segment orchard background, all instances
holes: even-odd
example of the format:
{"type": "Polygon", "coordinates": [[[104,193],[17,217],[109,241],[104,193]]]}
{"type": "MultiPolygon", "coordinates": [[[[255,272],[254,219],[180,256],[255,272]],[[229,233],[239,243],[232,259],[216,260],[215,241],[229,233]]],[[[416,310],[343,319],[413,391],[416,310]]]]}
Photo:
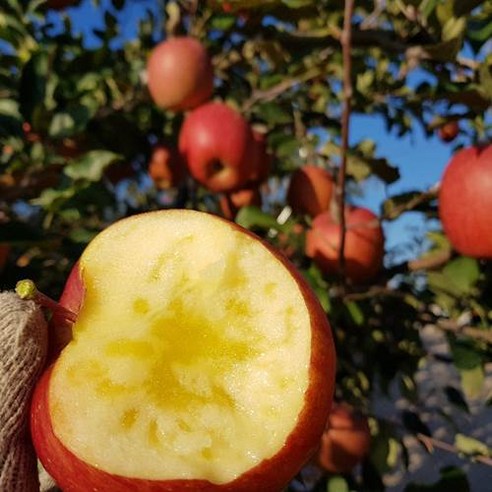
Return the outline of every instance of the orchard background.
{"type": "MultiPolygon", "coordinates": [[[[144,211],[176,207],[193,208],[227,216],[284,250],[311,283],[332,323],[338,354],[336,397],[369,418],[372,450],[349,474],[328,473],[313,462],[291,483],[291,490],[436,491],[487,490],[492,472],[492,428],[486,417],[492,398],[491,371],[492,267],[490,261],[459,255],[442,231],[438,214],[438,184],[424,189],[401,182],[398,159],[391,162],[377,149],[376,141],[385,138],[376,129],[381,121],[391,139],[423,133],[430,139],[439,134],[453,150],[488,143],[491,134],[492,68],[492,5],[489,1],[429,0],[360,1],[304,0],[252,0],[208,1],[120,0],[84,2],[79,7],[68,0],[2,0],[0,27],[0,288],[12,289],[19,278],[33,278],[42,291],[57,298],[70,269],[92,237],[116,219],[144,211]],[[231,212],[232,194],[215,192],[190,177],[157,179],[148,173],[156,144],[175,150],[186,112],[165,110],[155,104],[147,88],[146,62],[153,48],[161,41],[178,35],[199,38],[212,58],[214,78],[213,99],[224,102],[241,113],[253,128],[264,136],[270,164],[268,177],[258,184],[262,202],[231,212]],[[384,189],[384,200],[372,207],[386,231],[407,216],[426,224],[424,228],[402,229],[386,239],[384,268],[361,283],[352,280],[342,246],[337,272],[328,273],[307,255],[304,244],[315,217],[289,202],[288,189],[293,173],[309,164],[327,170],[336,182],[331,206],[346,236],[350,230],[341,211],[346,203],[361,201],[376,179],[384,189]],[[360,140],[350,138],[351,121],[361,115],[371,116],[360,140]],[[458,123],[458,136],[438,133],[445,123],[458,123]]],[[[418,176],[429,163],[422,157],[414,162],[413,173],[418,176]]],[[[456,208],[469,207],[456,195],[456,208]]],[[[420,142],[419,156],[425,156],[425,142],[420,142]]]]}

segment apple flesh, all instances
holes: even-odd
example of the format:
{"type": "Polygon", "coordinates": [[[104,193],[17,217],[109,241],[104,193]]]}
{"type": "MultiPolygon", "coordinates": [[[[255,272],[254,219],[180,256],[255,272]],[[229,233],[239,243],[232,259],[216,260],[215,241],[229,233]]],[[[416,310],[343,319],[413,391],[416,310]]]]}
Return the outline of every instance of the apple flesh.
{"type": "Polygon", "coordinates": [[[287,202],[296,214],[305,214],[314,217],[329,209],[334,190],[334,183],[332,175],[325,169],[312,165],[307,165],[296,170],[292,175],[287,194],[287,202]]]}
{"type": "Polygon", "coordinates": [[[197,39],[190,37],[174,37],[160,43],[152,50],[147,63],[147,81],[150,94],[156,105],[162,108],[174,111],[181,111],[194,108],[208,100],[212,96],[214,76],[212,64],[205,48],[197,39]]]}
{"type": "Polygon", "coordinates": [[[170,210],[142,214],[119,221],[98,235],[84,252],[62,300],[77,313],[72,339],[35,388],[31,414],[31,431],[36,450],[43,465],[64,491],[178,491],[189,490],[222,491],[281,490],[316,450],[329,413],[334,385],[335,361],[333,342],[326,316],[314,294],[292,264],[270,246],[235,224],[210,214],[186,210],[170,210]]]}
{"type": "Polygon", "coordinates": [[[439,195],[439,216],[445,232],[453,247],[462,255],[484,259],[492,259],[492,216],[490,212],[492,208],[492,144],[484,147],[471,147],[461,150],[454,155],[448,164],[442,177],[439,195]]]}
{"type": "Polygon", "coordinates": [[[181,128],[179,138],[179,149],[193,178],[213,192],[226,192],[235,191],[246,186],[256,174],[258,169],[258,148],[251,129],[246,120],[235,110],[223,103],[214,102],[203,105],[191,112],[185,120],[181,128]]]}
{"type": "Polygon", "coordinates": [[[359,463],[360,463],[369,452],[371,443],[371,436],[367,418],[364,416],[355,412],[350,406],[342,403],[334,404],[327,422],[326,428],[323,434],[319,450],[317,454],[318,463],[321,468],[332,473],[348,473],[359,463]]]}
{"type": "MultiPolygon", "coordinates": [[[[384,235],[377,216],[369,210],[361,207],[350,207],[346,207],[346,232],[344,252],[346,277],[356,284],[369,281],[375,277],[381,268],[384,254],[384,235]]],[[[339,274],[339,255],[342,231],[340,224],[335,221],[330,212],[326,211],[316,217],[306,235],[306,255],[313,259],[314,263],[327,275],[339,274]]]]}

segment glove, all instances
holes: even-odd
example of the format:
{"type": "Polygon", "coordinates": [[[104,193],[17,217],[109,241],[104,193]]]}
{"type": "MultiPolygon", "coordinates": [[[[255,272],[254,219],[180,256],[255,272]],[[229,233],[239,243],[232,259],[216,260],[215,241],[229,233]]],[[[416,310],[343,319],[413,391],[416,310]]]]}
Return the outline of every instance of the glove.
{"type": "MultiPolygon", "coordinates": [[[[45,365],[48,346],[48,331],[47,324],[40,307],[32,301],[21,300],[14,292],[0,292],[0,490],[7,492],[38,492],[40,488],[36,455],[31,440],[29,430],[29,408],[32,391],[45,365]]],[[[48,482],[42,485],[40,490],[48,490],[53,484],[48,482]]]]}

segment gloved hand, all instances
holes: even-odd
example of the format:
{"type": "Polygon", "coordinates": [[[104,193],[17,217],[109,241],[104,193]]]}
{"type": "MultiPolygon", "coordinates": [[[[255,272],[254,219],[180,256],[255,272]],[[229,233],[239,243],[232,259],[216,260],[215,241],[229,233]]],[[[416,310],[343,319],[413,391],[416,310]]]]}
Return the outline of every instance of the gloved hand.
{"type": "Polygon", "coordinates": [[[41,308],[33,301],[22,300],[14,292],[0,292],[0,490],[6,492],[33,492],[53,490],[54,483],[45,473],[38,476],[38,466],[36,456],[29,433],[29,410],[32,391],[44,367],[48,348],[48,327],[41,308]]]}

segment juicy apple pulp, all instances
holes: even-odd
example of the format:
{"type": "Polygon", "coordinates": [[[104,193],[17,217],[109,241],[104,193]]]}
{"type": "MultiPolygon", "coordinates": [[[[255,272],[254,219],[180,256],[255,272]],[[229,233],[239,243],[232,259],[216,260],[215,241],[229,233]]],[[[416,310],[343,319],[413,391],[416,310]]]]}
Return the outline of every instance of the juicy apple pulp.
{"type": "Polygon", "coordinates": [[[147,76],[149,92],[155,103],[160,107],[176,111],[181,111],[194,108],[208,100],[212,94],[214,77],[212,64],[205,48],[196,38],[182,36],[171,38],[160,43],[154,48],[149,57],[147,65],[147,76]]]}
{"type": "Polygon", "coordinates": [[[319,465],[326,470],[332,473],[349,473],[368,454],[371,443],[371,436],[367,418],[364,416],[355,412],[350,406],[342,403],[334,404],[327,422],[326,430],[323,434],[319,450],[317,456],[319,465]]]}
{"type": "Polygon", "coordinates": [[[63,302],[80,307],[73,329],[73,338],[35,388],[31,414],[32,437],[41,462],[64,491],[177,491],[190,490],[219,491],[276,491],[284,487],[317,448],[329,411],[333,392],[335,354],[327,318],[310,288],[291,264],[268,245],[234,223],[196,211],[172,210],[137,215],[117,222],[98,235],[83,253],[73,281],[77,283],[70,300],[68,290],[63,302]]]}
{"type": "Polygon", "coordinates": [[[242,115],[224,103],[212,102],[203,105],[191,112],[185,120],[181,128],[179,138],[179,149],[193,178],[213,192],[228,192],[240,189],[248,185],[250,180],[256,175],[258,164],[257,160],[259,156],[258,145],[254,138],[253,133],[249,125],[242,115]]]}
{"type": "Polygon", "coordinates": [[[453,247],[460,253],[467,256],[484,259],[492,259],[492,194],[492,144],[485,147],[471,147],[461,150],[454,155],[448,164],[442,177],[439,195],[439,216],[445,232],[453,247]]]}
{"type": "MultiPolygon", "coordinates": [[[[346,232],[344,252],[345,262],[345,274],[353,283],[363,283],[372,279],[381,270],[384,253],[384,235],[377,216],[369,210],[361,207],[351,207],[346,207],[346,232]]],[[[312,258],[315,264],[326,274],[337,274],[339,270],[339,254],[342,234],[341,227],[333,218],[329,210],[318,215],[313,221],[311,229],[307,231],[305,251],[307,256],[312,258]]]]}
{"type": "Polygon", "coordinates": [[[312,165],[306,165],[301,168],[297,169],[292,175],[287,194],[287,201],[295,213],[302,214],[308,214],[313,218],[329,209],[334,190],[334,181],[332,175],[325,169],[312,165]]]}

